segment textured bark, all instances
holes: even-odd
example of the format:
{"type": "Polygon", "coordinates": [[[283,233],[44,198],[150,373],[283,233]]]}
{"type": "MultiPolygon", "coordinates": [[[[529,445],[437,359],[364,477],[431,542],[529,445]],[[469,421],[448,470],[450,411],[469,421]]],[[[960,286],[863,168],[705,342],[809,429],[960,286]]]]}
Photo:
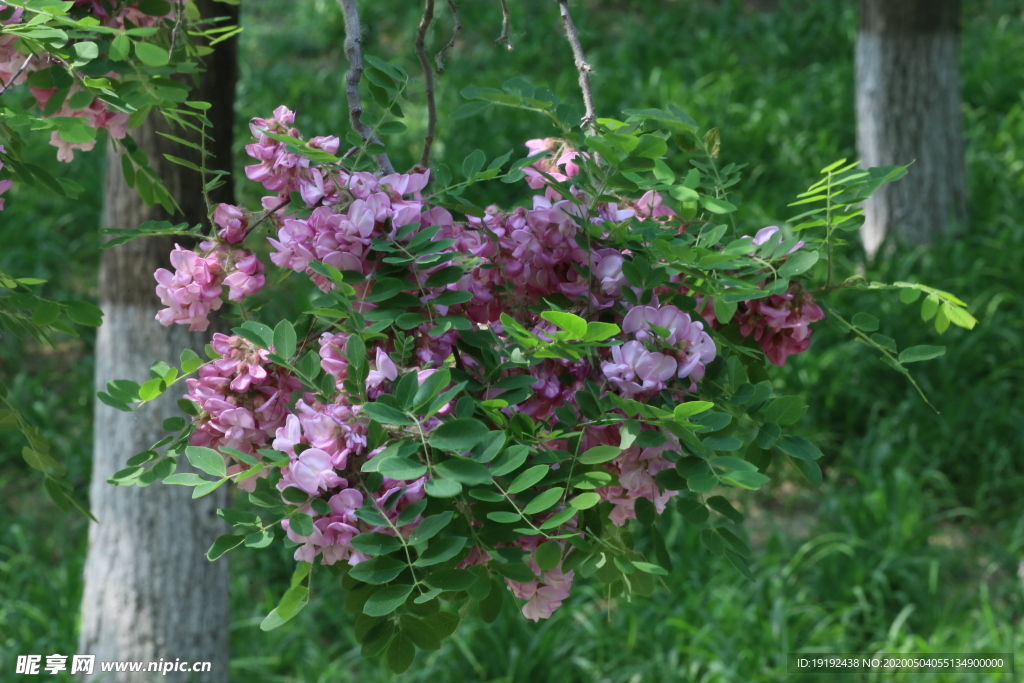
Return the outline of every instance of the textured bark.
{"type": "Polygon", "coordinates": [[[966,188],[959,71],[960,0],[861,0],[861,23],[856,46],[856,96],[858,153],[866,167],[913,163],[907,177],[883,189],[865,204],[866,221],[860,232],[869,258],[874,256],[888,233],[910,243],[923,244],[947,234],[966,219],[966,188]]]}
{"type": "MultiPolygon", "coordinates": [[[[226,559],[211,564],[204,554],[218,534],[225,532],[215,510],[226,505],[226,488],[198,501],[191,500],[191,488],[158,484],[144,489],[113,487],[105,481],[131,457],[167,435],[160,427],[163,419],[180,413],[174,402],[183,393],[177,386],[135,413],[124,413],[95,402],[94,457],[90,495],[91,508],[99,523],[90,525],[79,646],[79,653],[96,655],[97,663],[103,661],[175,662],[212,662],[211,672],[194,675],[174,671],[158,680],[177,683],[191,680],[228,681],[229,587],[226,559]]],[[[183,347],[202,352],[207,335],[188,332],[183,326],[163,327],[153,319],[160,304],[154,293],[153,271],[167,266],[174,239],[150,238],[133,241],[103,252],[100,276],[100,304],[105,316],[96,341],[96,387],[102,391],[109,380],[123,378],[146,381],[150,365],[158,359],[174,364],[183,347]]],[[[213,168],[229,168],[237,49],[234,41],[224,41],[210,60],[193,99],[211,102],[213,168]]],[[[156,114],[132,134],[183,209],[183,219],[193,223],[207,220],[199,175],[165,160],[163,153],[195,159],[193,152],[154,133],[166,127],[156,114]]],[[[124,182],[116,154],[108,147],[103,225],[111,228],[132,228],[145,221],[170,218],[159,208],[148,208],[124,182]]],[[[224,16],[236,8],[203,0],[198,3],[203,16],[224,16]]],[[[102,679],[107,683],[147,680],[154,674],[113,673],[102,679]]],[[[226,184],[214,201],[231,201],[231,183],[226,184]]],[[[189,471],[183,457],[178,471],[189,471]]]]}

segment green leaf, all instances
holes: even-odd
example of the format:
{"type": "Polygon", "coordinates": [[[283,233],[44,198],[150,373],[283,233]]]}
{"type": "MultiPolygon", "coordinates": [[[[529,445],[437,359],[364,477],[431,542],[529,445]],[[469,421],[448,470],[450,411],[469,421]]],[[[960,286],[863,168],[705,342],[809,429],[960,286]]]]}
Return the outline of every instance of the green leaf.
{"type": "Polygon", "coordinates": [[[704,439],[703,444],[706,449],[716,451],[734,451],[738,450],[743,446],[743,442],[738,438],[730,436],[712,436],[704,439]]]}
{"type": "Polygon", "coordinates": [[[714,489],[719,484],[719,479],[717,475],[713,474],[703,474],[694,476],[687,477],[687,487],[692,491],[696,493],[705,493],[714,489]]]}
{"type": "Polygon", "coordinates": [[[473,572],[463,569],[444,569],[431,574],[424,579],[426,585],[446,591],[460,591],[468,589],[473,584],[477,581],[477,577],[473,572]]]}
{"type": "Polygon", "coordinates": [[[763,449],[768,449],[773,446],[781,434],[781,430],[778,424],[774,423],[769,423],[762,426],[757,436],[756,441],[757,445],[763,449]]]}
{"type": "Polygon", "coordinates": [[[521,445],[516,445],[508,448],[493,461],[491,468],[491,472],[492,476],[503,476],[512,472],[519,468],[526,460],[529,454],[529,447],[521,445]]]}
{"type": "Polygon", "coordinates": [[[192,466],[199,470],[216,477],[226,477],[226,465],[223,456],[214,450],[206,447],[188,446],[185,450],[187,458],[192,466]]]}
{"type": "Polygon", "coordinates": [[[307,586],[293,585],[282,597],[278,607],[271,611],[260,625],[261,630],[266,631],[276,629],[298,614],[308,603],[309,592],[307,586]]]}
{"type": "Polygon", "coordinates": [[[729,501],[722,496],[712,496],[706,501],[707,505],[717,512],[736,524],[741,524],[744,519],[744,515],[735,509],[729,501]]]}
{"type": "Polygon", "coordinates": [[[442,287],[459,281],[466,272],[464,268],[457,266],[448,266],[437,271],[431,274],[423,286],[429,288],[442,287]]]}
{"type": "Polygon", "coordinates": [[[297,346],[297,340],[295,331],[291,323],[287,320],[281,320],[275,328],[273,333],[274,347],[274,351],[277,355],[290,360],[295,354],[297,346]]]}
{"type": "Polygon", "coordinates": [[[381,135],[391,135],[403,133],[407,130],[407,126],[400,122],[396,121],[389,121],[382,124],[377,128],[377,132],[381,135]]]}
{"type": "Polygon", "coordinates": [[[139,392],[140,399],[144,401],[148,401],[152,400],[161,394],[166,388],[166,386],[162,379],[154,378],[146,382],[140,387],[139,392]]]}
{"type": "Polygon", "coordinates": [[[783,396],[772,401],[765,410],[765,421],[782,425],[790,425],[799,421],[807,410],[807,406],[799,396],[783,396]]]}
{"type": "MultiPolygon", "coordinates": [[[[472,101],[463,104],[450,113],[449,118],[455,120],[470,117],[492,106],[492,102],[480,101],[472,101]]],[[[446,186],[446,183],[441,184],[446,186]]]]}
{"type": "Polygon", "coordinates": [[[584,510],[596,506],[601,500],[600,495],[594,492],[584,492],[569,501],[570,506],[577,510],[584,510]]]}
{"type": "Polygon", "coordinates": [[[449,510],[441,513],[423,518],[415,530],[414,530],[407,541],[411,544],[415,544],[426,541],[433,537],[448,525],[451,521],[454,515],[453,511],[449,510]]]}
{"type": "Polygon", "coordinates": [[[449,479],[441,479],[433,479],[426,482],[424,486],[425,493],[430,496],[436,498],[451,498],[462,492],[462,486],[460,482],[449,479]]]}
{"type": "MultiPolygon", "coordinates": [[[[710,515],[705,505],[694,499],[690,498],[680,499],[677,505],[680,513],[686,521],[696,526],[698,526],[706,522],[710,515]]],[[[711,499],[720,498],[720,496],[716,496],[711,499]]]]}
{"type": "Polygon", "coordinates": [[[737,470],[721,476],[721,482],[750,490],[756,490],[769,481],[768,477],[756,471],[751,471],[737,470]]]}
{"type": "Polygon", "coordinates": [[[646,134],[640,136],[637,146],[630,152],[631,156],[648,158],[653,159],[659,158],[665,155],[668,149],[666,141],[660,137],[653,135],[646,134]]]}
{"type": "Polygon", "coordinates": [[[775,446],[784,453],[793,457],[809,461],[813,461],[823,456],[822,452],[808,440],[802,437],[788,435],[784,435],[776,442],[775,446]]]}
{"type": "Polygon", "coordinates": [[[875,316],[865,312],[858,312],[853,316],[852,321],[853,326],[863,331],[873,332],[879,330],[879,319],[875,316]]]}
{"type": "Polygon", "coordinates": [[[225,553],[242,544],[245,540],[245,536],[241,535],[225,534],[219,536],[215,541],[206,554],[208,560],[213,561],[224,555],[225,553]]]}
{"type": "Polygon", "coordinates": [[[228,481],[225,477],[216,481],[208,481],[195,487],[192,493],[192,499],[197,499],[205,496],[211,493],[228,481]]]}
{"type": "Polygon", "coordinates": [[[466,158],[463,163],[463,173],[467,179],[472,180],[483,167],[486,161],[486,157],[483,151],[477,149],[466,158]]]}
{"type": "Polygon", "coordinates": [[[593,447],[584,452],[579,458],[580,464],[598,464],[610,461],[619,455],[623,450],[616,446],[603,445],[593,447]]]}
{"type": "Polygon", "coordinates": [[[725,214],[735,211],[737,207],[729,202],[716,198],[708,196],[700,196],[700,204],[708,211],[717,214],[725,214]]]}
{"type": "Polygon", "coordinates": [[[404,426],[409,426],[415,424],[414,420],[401,411],[397,409],[382,403],[376,402],[372,403],[367,403],[362,405],[362,412],[372,419],[384,424],[390,424],[404,426]]]}
{"type": "Polygon", "coordinates": [[[356,565],[349,571],[349,576],[357,580],[374,585],[379,585],[387,583],[396,578],[406,567],[405,563],[389,556],[383,555],[371,559],[356,565]]]}
{"type": "Polygon", "coordinates": [[[633,561],[632,563],[635,568],[643,572],[661,576],[666,576],[670,573],[666,569],[658,565],[646,562],[638,561],[633,561]]]}
{"type": "Polygon", "coordinates": [[[522,513],[527,515],[536,514],[547,510],[556,504],[561,498],[564,492],[564,488],[560,487],[556,487],[542,492],[527,504],[522,513]]]}
{"type": "Polygon", "coordinates": [[[71,46],[73,52],[75,56],[73,66],[80,67],[97,58],[99,54],[98,47],[96,43],[89,41],[79,41],[71,46]]]}
{"type": "Polygon", "coordinates": [[[363,613],[372,616],[387,616],[403,605],[413,590],[413,585],[393,585],[386,587],[370,596],[363,608],[363,613]]]}
{"type": "Polygon", "coordinates": [[[108,53],[108,57],[114,61],[122,61],[127,58],[130,48],[130,40],[126,34],[120,34],[112,41],[108,53]]]}
{"type": "Polygon", "coordinates": [[[899,297],[902,303],[907,304],[913,303],[921,296],[921,289],[907,287],[905,288],[900,288],[899,297]]]}
{"type": "Polygon", "coordinates": [[[428,404],[439,395],[442,390],[450,384],[450,371],[446,368],[442,368],[427,377],[419,387],[412,402],[414,410],[419,410],[428,404]]]}
{"type": "Polygon", "coordinates": [[[920,345],[907,348],[899,354],[899,361],[902,363],[909,363],[930,360],[944,355],[946,351],[946,347],[942,346],[920,345]]]}
{"type": "Polygon", "coordinates": [[[429,566],[445,562],[454,557],[462,551],[469,539],[459,536],[441,538],[431,543],[427,550],[421,553],[415,564],[418,566],[429,566]]]}
{"type": "Polygon", "coordinates": [[[440,611],[424,618],[423,621],[432,629],[439,639],[443,640],[453,634],[457,628],[460,622],[460,616],[452,612],[440,611]]]}
{"type": "Polygon", "coordinates": [[[382,459],[377,467],[377,471],[384,476],[397,481],[408,481],[417,479],[426,474],[427,469],[423,464],[399,457],[388,457],[382,459]]]}
{"type": "Polygon", "coordinates": [[[162,428],[165,431],[179,431],[185,428],[186,422],[184,418],[178,417],[172,417],[163,421],[162,428]]]}
{"type": "Polygon", "coordinates": [[[821,470],[817,463],[812,460],[796,459],[790,461],[812,485],[819,487],[823,484],[823,479],[821,470]]]}
{"type": "Polygon", "coordinates": [[[789,256],[784,264],[779,268],[778,275],[784,279],[790,279],[807,271],[819,260],[819,254],[817,251],[800,251],[789,256]]]}
{"type": "Polygon", "coordinates": [[[204,364],[194,350],[185,348],[181,353],[180,358],[181,369],[183,374],[189,374],[195,371],[204,364]]]}
{"type": "Polygon", "coordinates": [[[573,314],[556,311],[546,311],[541,314],[542,319],[549,321],[568,333],[568,339],[582,339],[587,335],[588,325],[586,321],[582,318],[573,314]]]}
{"type": "Polygon", "coordinates": [[[487,518],[493,521],[504,524],[511,523],[518,523],[521,519],[521,515],[515,512],[501,511],[496,511],[487,514],[487,518]]]}
{"type": "Polygon", "coordinates": [[[421,499],[402,510],[397,519],[395,525],[401,527],[414,522],[423,512],[428,502],[426,499],[421,499]]]}
{"type": "Polygon", "coordinates": [[[69,319],[77,324],[85,326],[97,327],[101,325],[103,313],[101,309],[89,303],[80,301],[69,301],[65,303],[65,312],[69,319]]]}
{"type": "Polygon", "coordinates": [[[431,628],[421,619],[408,614],[404,614],[400,616],[401,632],[408,637],[419,648],[426,651],[435,651],[440,649],[441,641],[431,628]]]}
{"type": "Polygon", "coordinates": [[[551,470],[550,465],[537,465],[526,470],[516,477],[507,488],[507,493],[511,494],[518,493],[527,489],[534,485],[543,479],[551,470]]]}
{"type": "Polygon", "coordinates": [[[463,418],[449,421],[442,424],[435,429],[431,435],[428,442],[433,447],[446,451],[467,452],[487,437],[489,431],[485,424],[478,420],[470,418],[463,418]]]}
{"type": "Polygon", "coordinates": [[[137,6],[140,12],[149,16],[158,17],[164,17],[173,12],[171,4],[165,0],[139,0],[137,6]]]}
{"type": "Polygon", "coordinates": [[[551,570],[558,566],[561,560],[562,548],[558,542],[553,541],[549,541],[538,546],[535,552],[535,558],[538,565],[541,570],[546,571],[551,570]]]}
{"type": "Polygon", "coordinates": [[[657,520],[657,511],[654,505],[649,499],[641,497],[635,501],[635,509],[636,517],[641,525],[648,528],[654,526],[657,520]]]}
{"type": "Polygon", "coordinates": [[[714,407],[715,403],[706,401],[689,401],[674,407],[673,414],[674,419],[682,421],[694,415],[708,410],[714,407]]]}
{"type": "Polygon", "coordinates": [[[310,536],[314,529],[312,517],[310,515],[302,513],[296,513],[290,520],[289,529],[299,536],[310,536]]]}
{"type": "Polygon", "coordinates": [[[196,486],[207,482],[209,481],[194,473],[177,473],[163,479],[163,483],[166,485],[177,485],[196,486]]]}
{"type": "Polygon", "coordinates": [[[154,44],[145,42],[134,43],[135,53],[138,59],[144,64],[157,67],[167,65],[169,60],[168,52],[166,49],[154,44]]]}
{"type": "Polygon", "coordinates": [[[616,335],[621,331],[619,326],[611,323],[597,322],[589,322],[586,327],[586,331],[582,338],[584,342],[592,342],[603,341],[616,335]]]}
{"type": "Polygon", "coordinates": [[[492,474],[486,466],[467,458],[453,457],[436,464],[435,468],[438,474],[445,478],[462,484],[475,485],[491,483],[492,474]]]}

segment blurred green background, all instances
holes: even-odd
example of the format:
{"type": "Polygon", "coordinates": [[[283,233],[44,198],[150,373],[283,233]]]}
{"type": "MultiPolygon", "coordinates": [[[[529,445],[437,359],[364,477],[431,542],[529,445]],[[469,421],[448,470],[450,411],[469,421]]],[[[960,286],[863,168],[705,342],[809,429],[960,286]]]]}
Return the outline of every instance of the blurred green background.
{"type": "MultiPolygon", "coordinates": [[[[894,294],[839,294],[829,302],[873,312],[900,345],[947,343],[948,355],[912,369],[941,415],[927,407],[904,379],[881,364],[871,350],[818,323],[811,352],[792,359],[779,377],[779,389],[803,395],[812,408],[800,427],[825,450],[826,485],[815,491],[785,473],[762,493],[737,497],[746,514],[756,582],[749,582],[704,548],[685,523],[662,522],[677,568],[655,596],[610,604],[581,580],[570,603],[539,625],[524,621],[510,604],[491,627],[470,619],[437,653],[421,654],[404,679],[412,681],[772,681],[785,677],[787,652],[1023,652],[1024,561],[1024,291],[1019,278],[1024,252],[1024,18],[1019,1],[965,0],[962,70],[971,218],[965,232],[930,249],[906,250],[869,265],[854,245],[843,267],[882,280],[915,279],[958,294],[981,323],[972,333],[952,328],[940,339],[894,294]]],[[[599,115],[616,116],[621,108],[676,104],[706,128],[720,127],[724,161],[749,164],[738,194],[741,224],[751,230],[786,220],[788,204],[827,163],[854,156],[853,53],[857,22],[855,1],[595,0],[573,6],[594,76],[599,115]]],[[[0,662],[20,653],[74,653],[86,535],[84,520],[57,512],[20,459],[20,435],[0,431],[0,662]]],[[[575,102],[579,92],[554,1],[521,0],[512,4],[512,52],[495,45],[501,21],[499,2],[463,2],[463,32],[436,84],[440,114],[435,158],[456,168],[475,147],[494,157],[552,132],[541,119],[494,108],[472,118],[446,122],[467,85],[494,87],[517,75],[575,102]]],[[[244,0],[236,171],[242,169],[247,120],[285,104],[298,112],[297,124],[306,136],[345,132],[343,26],[334,0],[244,0]]],[[[287,550],[235,552],[232,556],[232,680],[282,681],[392,680],[381,664],[359,658],[351,625],[324,573],[310,605],[289,627],[263,634],[257,626],[286,586],[292,564],[287,550]]],[[[99,255],[97,226],[102,195],[99,153],[79,154],[72,165],[58,168],[53,149],[40,143],[35,158],[88,188],[79,202],[58,203],[24,188],[11,189],[0,223],[0,269],[49,280],[43,295],[94,298],[99,255]]],[[[58,340],[55,348],[42,348],[4,336],[0,341],[0,373],[18,405],[42,428],[83,492],[88,482],[92,408],[92,338],[58,340]]],[[[402,63],[414,77],[405,109],[409,134],[390,140],[395,167],[406,168],[417,158],[424,125],[421,82],[412,49],[419,3],[367,2],[363,10],[367,53],[402,63]]],[[[448,40],[452,22],[441,2],[429,46],[436,50],[448,40]]],[[[497,182],[479,201],[512,202],[517,189],[497,182]]],[[[252,204],[261,188],[240,181],[239,196],[252,204]]],[[[914,681],[958,680],[924,673],[914,681]]]]}

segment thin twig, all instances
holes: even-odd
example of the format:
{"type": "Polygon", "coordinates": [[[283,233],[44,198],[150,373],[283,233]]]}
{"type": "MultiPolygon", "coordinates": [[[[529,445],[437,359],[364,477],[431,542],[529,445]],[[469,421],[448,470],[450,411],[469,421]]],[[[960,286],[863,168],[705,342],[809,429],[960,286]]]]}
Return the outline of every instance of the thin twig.
{"type": "Polygon", "coordinates": [[[505,0],[500,0],[502,11],[503,20],[502,21],[502,32],[498,39],[494,42],[497,44],[504,44],[507,50],[511,51],[513,48],[509,40],[510,30],[510,17],[507,5],[505,0]]]}
{"type": "Polygon", "coordinates": [[[0,95],[3,95],[15,82],[18,78],[25,70],[34,56],[34,54],[30,54],[22,65],[14,74],[10,79],[0,90],[0,95]]]}
{"type": "Polygon", "coordinates": [[[568,7],[568,0],[559,0],[560,12],[574,56],[575,64],[579,73],[579,83],[582,91],[585,108],[585,114],[581,122],[582,127],[594,130],[596,126],[596,117],[590,80],[591,67],[586,61],[579,39],[578,32],[572,20],[568,7]]]}
{"type": "Polygon", "coordinates": [[[184,18],[184,3],[178,3],[175,10],[176,18],[175,24],[172,31],[170,48],[169,53],[172,59],[178,43],[180,31],[184,18]]]}
{"type": "MultiPolygon", "coordinates": [[[[349,109],[351,127],[366,142],[377,145],[381,145],[380,140],[373,136],[370,127],[361,120],[363,110],[359,94],[359,85],[363,70],[361,50],[362,40],[360,19],[355,0],[338,0],[343,15],[346,34],[344,48],[350,67],[345,79],[347,100],[349,109]]],[[[394,169],[386,153],[382,153],[374,157],[383,175],[394,174],[394,169]]]]}
{"type": "Polygon", "coordinates": [[[434,16],[434,0],[425,0],[425,9],[417,30],[417,34],[415,42],[415,51],[423,69],[425,92],[428,114],[428,123],[419,165],[425,168],[429,167],[429,159],[436,128],[436,109],[432,73],[424,45],[426,32],[434,16]]]}
{"type": "Polygon", "coordinates": [[[444,73],[443,59],[447,51],[454,46],[456,40],[462,29],[457,8],[453,0],[447,0],[447,3],[453,15],[454,21],[454,27],[452,36],[450,40],[435,56],[435,61],[438,73],[444,73]]]}

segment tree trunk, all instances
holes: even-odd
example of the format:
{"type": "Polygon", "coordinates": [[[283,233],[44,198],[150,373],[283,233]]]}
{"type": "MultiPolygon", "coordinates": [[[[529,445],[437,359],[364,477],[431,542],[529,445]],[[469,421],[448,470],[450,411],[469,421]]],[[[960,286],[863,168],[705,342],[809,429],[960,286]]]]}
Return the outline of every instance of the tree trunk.
{"type": "Polygon", "coordinates": [[[904,241],[923,245],[945,235],[966,220],[966,187],[959,70],[960,0],[860,0],[861,17],[856,49],[857,150],[865,167],[913,163],[906,178],[879,191],[865,206],[866,221],[860,233],[869,259],[875,255],[887,234],[904,241]]]}
{"type": "MultiPolygon", "coordinates": [[[[215,510],[227,503],[227,488],[193,502],[190,487],[157,484],[144,489],[115,487],[105,481],[132,457],[168,434],[160,429],[163,419],[180,413],[174,403],[184,391],[176,386],[137,412],[125,413],[95,402],[94,457],[90,494],[91,509],[99,523],[90,525],[79,646],[79,653],[96,655],[96,674],[103,661],[174,662],[211,662],[211,671],[197,676],[177,671],[158,678],[169,683],[200,679],[213,683],[229,679],[229,586],[226,560],[210,563],[204,554],[223,528],[215,510]]],[[[163,327],[153,319],[160,304],[155,295],[154,270],[168,266],[174,239],[145,238],[103,252],[100,274],[100,304],[105,316],[96,341],[96,388],[103,391],[109,380],[123,378],[146,381],[150,365],[158,359],[175,365],[182,348],[203,352],[207,335],[188,332],[184,326],[163,327]]],[[[209,101],[214,143],[209,145],[211,169],[230,169],[234,94],[237,65],[235,40],[220,43],[191,99],[209,101]]],[[[199,161],[191,150],[155,134],[157,129],[170,131],[157,113],[132,134],[180,205],[189,223],[206,222],[199,174],[164,160],[164,153],[199,161]]],[[[148,220],[170,219],[162,209],[147,207],[123,180],[118,156],[108,147],[103,226],[130,229],[148,220]]],[[[202,0],[198,5],[203,16],[227,16],[238,7],[202,0]]],[[[146,674],[112,673],[103,679],[107,683],[147,681],[146,674]]],[[[219,190],[215,201],[233,202],[230,182],[219,190]]],[[[177,471],[190,471],[183,457],[177,471]]],[[[187,137],[180,129],[172,134],[187,137]]]]}

